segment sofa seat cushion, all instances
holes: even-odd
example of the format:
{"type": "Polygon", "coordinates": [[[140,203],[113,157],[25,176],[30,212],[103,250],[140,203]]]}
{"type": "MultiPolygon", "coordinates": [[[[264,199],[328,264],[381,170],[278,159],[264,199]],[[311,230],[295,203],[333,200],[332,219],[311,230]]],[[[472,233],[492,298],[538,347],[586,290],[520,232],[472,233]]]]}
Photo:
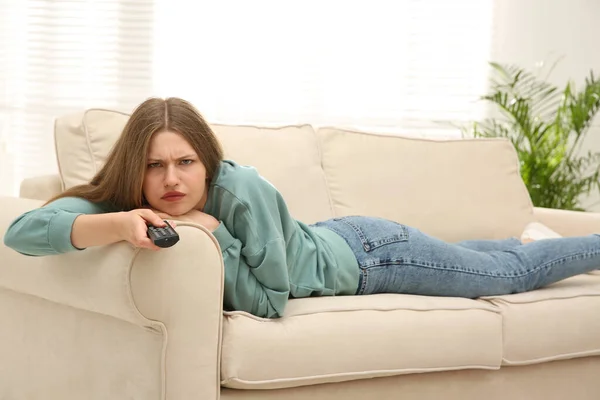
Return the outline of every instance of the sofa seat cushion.
{"type": "Polygon", "coordinates": [[[275,320],[257,318],[242,312],[227,312],[224,319],[222,349],[222,386],[243,389],[274,389],[413,373],[467,369],[496,369],[500,367],[502,354],[502,320],[498,310],[490,304],[467,299],[388,294],[379,295],[311,298],[291,300],[283,318],[275,320]]]}
{"type": "Polygon", "coordinates": [[[486,297],[484,301],[488,301],[499,309],[503,317],[503,328],[504,346],[503,365],[525,365],[572,358],[600,355],[600,274],[592,273],[574,277],[535,291],[513,295],[486,297]]]}

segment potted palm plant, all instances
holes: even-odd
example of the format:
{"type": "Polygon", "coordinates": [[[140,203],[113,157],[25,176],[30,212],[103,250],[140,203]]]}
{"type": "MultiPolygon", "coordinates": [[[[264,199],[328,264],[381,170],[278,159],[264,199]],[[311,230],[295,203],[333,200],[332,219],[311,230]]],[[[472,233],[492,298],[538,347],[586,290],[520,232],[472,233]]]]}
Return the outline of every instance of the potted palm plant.
{"type": "Polygon", "coordinates": [[[571,81],[562,90],[518,66],[492,63],[491,91],[481,99],[491,104],[499,116],[480,121],[461,127],[463,134],[478,137],[502,137],[510,139],[518,153],[520,164],[520,172],[535,206],[582,211],[581,199],[595,190],[600,191],[600,152],[582,151],[582,144],[589,132],[594,117],[600,108],[600,83],[591,71],[583,86],[579,92],[571,81]]]}

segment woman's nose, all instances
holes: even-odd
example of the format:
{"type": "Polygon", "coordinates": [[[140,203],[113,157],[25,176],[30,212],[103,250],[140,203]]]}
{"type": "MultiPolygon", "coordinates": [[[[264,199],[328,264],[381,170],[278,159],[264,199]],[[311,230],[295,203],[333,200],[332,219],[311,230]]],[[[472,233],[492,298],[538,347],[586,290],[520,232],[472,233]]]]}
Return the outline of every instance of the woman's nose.
{"type": "Polygon", "coordinates": [[[164,179],[165,183],[165,186],[175,186],[179,183],[179,179],[177,175],[176,169],[172,166],[170,166],[166,168],[166,170],[164,179]]]}

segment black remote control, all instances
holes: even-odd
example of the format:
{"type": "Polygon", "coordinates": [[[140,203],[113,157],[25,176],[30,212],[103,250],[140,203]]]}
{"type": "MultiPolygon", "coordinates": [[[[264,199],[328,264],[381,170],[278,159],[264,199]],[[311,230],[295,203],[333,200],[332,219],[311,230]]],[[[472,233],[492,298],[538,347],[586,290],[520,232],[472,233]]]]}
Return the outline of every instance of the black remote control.
{"type": "Polygon", "coordinates": [[[165,221],[166,225],[165,227],[156,227],[152,225],[148,225],[147,233],[148,237],[152,240],[155,245],[162,248],[167,248],[172,246],[179,241],[179,236],[177,233],[170,225],[167,221],[165,221]]]}

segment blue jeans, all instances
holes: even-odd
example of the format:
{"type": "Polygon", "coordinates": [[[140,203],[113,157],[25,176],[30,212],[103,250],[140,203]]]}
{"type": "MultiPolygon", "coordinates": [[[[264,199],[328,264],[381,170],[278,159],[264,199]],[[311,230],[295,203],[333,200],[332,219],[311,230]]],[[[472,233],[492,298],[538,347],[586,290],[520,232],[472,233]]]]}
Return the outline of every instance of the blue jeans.
{"type": "Polygon", "coordinates": [[[519,239],[465,241],[453,244],[432,237],[414,228],[391,221],[372,217],[350,216],[332,219],[314,224],[333,230],[346,240],[355,254],[361,271],[357,294],[393,293],[474,298],[482,296],[509,294],[530,291],[570,277],[600,268],[600,235],[596,234],[582,237],[541,240],[523,245],[519,239]]]}

